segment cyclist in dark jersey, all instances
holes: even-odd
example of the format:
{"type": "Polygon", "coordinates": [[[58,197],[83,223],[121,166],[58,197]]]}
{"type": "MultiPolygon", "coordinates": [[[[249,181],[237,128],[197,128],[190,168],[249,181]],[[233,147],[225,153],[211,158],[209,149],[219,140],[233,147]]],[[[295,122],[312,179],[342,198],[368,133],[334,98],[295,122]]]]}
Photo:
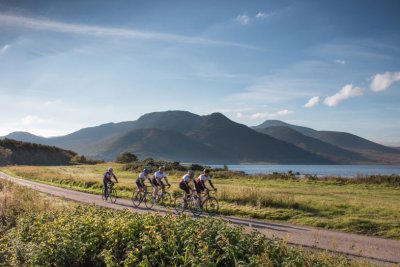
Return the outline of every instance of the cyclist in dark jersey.
{"type": "Polygon", "coordinates": [[[106,191],[109,182],[110,183],[113,185],[115,184],[112,182],[112,178],[114,178],[117,184],[118,182],[116,175],[113,172],[113,168],[109,167],[111,168],[108,168],[107,172],[104,173],[103,180],[103,192],[104,198],[105,200],[107,196],[106,191]]]}

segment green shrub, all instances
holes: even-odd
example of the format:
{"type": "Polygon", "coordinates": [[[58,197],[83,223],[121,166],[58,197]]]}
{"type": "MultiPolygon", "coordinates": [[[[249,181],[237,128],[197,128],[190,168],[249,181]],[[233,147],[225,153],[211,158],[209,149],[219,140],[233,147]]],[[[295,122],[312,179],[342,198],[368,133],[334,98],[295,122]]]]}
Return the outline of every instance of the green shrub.
{"type": "Polygon", "coordinates": [[[130,163],[138,161],[138,157],[134,154],[129,152],[125,152],[121,154],[116,158],[115,162],[120,163],[130,163]]]}
{"type": "Polygon", "coordinates": [[[133,213],[129,211],[121,212],[85,206],[79,206],[78,208],[43,214],[33,214],[20,219],[16,228],[11,231],[1,239],[0,259],[7,265],[50,266],[265,266],[265,264],[272,266],[347,266],[351,263],[343,257],[314,257],[308,252],[296,249],[289,249],[283,241],[267,239],[257,231],[247,235],[242,227],[231,227],[220,219],[206,218],[194,220],[187,216],[177,216],[170,214],[165,217],[151,214],[144,215],[133,213]]]}

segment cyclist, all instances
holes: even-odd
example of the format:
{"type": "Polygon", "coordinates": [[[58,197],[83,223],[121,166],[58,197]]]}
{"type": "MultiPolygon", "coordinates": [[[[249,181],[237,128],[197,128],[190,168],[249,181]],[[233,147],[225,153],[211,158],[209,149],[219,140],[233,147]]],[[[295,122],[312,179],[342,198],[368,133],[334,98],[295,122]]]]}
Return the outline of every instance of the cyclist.
{"type": "Polygon", "coordinates": [[[184,200],[185,206],[187,205],[187,201],[188,195],[191,193],[189,192],[195,190],[191,188],[189,184],[191,182],[193,182],[193,178],[195,173],[193,170],[189,170],[182,178],[182,179],[179,185],[180,189],[182,189],[184,192],[184,200]]]}
{"type": "Polygon", "coordinates": [[[156,199],[158,192],[159,188],[164,192],[165,188],[165,184],[162,181],[162,179],[164,179],[169,187],[170,187],[170,185],[168,181],[167,176],[165,172],[165,167],[161,166],[160,166],[158,171],[155,172],[152,180],[152,184],[154,189],[153,196],[154,199],[156,199]]]}
{"type": "Polygon", "coordinates": [[[106,170],[108,171],[104,173],[103,180],[103,193],[105,201],[107,198],[107,189],[108,183],[111,183],[111,187],[112,186],[115,184],[112,182],[112,178],[114,178],[117,184],[118,182],[116,175],[113,172],[113,168],[110,167],[106,170]]]}
{"type": "Polygon", "coordinates": [[[204,169],[202,174],[194,181],[195,186],[198,197],[199,203],[199,207],[200,205],[201,201],[201,193],[205,191],[205,190],[210,191],[207,187],[205,182],[208,181],[214,191],[218,191],[217,190],[214,186],[211,180],[212,176],[211,174],[210,176],[210,170],[208,169],[204,169]]]}
{"type": "Polygon", "coordinates": [[[146,168],[139,174],[139,175],[136,181],[136,185],[139,191],[140,192],[147,191],[147,188],[144,183],[146,179],[150,182],[151,185],[151,180],[149,175],[150,173],[150,169],[146,168]]]}

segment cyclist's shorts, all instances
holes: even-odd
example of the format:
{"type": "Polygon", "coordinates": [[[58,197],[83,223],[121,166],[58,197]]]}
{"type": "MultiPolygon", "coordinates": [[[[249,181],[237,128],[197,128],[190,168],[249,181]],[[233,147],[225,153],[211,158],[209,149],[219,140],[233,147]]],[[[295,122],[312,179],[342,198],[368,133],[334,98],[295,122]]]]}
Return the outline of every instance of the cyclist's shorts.
{"type": "Polygon", "coordinates": [[[164,188],[165,186],[165,184],[160,180],[156,181],[158,180],[155,178],[153,178],[152,181],[152,185],[157,188],[159,187],[164,188]]]}
{"type": "Polygon", "coordinates": [[[144,189],[145,187],[144,183],[141,179],[137,179],[136,182],[137,187],[140,188],[144,189]]]}
{"type": "Polygon", "coordinates": [[[187,193],[188,194],[190,194],[190,189],[186,184],[186,183],[182,181],[182,183],[181,181],[179,185],[180,189],[181,189],[187,193]]]}
{"type": "Polygon", "coordinates": [[[194,182],[195,186],[196,192],[199,193],[203,192],[205,189],[205,188],[202,183],[201,181],[196,181],[194,182]]]}

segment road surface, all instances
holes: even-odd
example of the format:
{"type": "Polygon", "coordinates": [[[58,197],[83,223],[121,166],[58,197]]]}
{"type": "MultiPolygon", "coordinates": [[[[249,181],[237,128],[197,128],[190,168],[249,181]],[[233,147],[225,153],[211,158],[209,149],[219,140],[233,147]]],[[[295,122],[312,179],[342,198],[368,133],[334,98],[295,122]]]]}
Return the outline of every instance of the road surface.
{"type": "MultiPolygon", "coordinates": [[[[400,241],[345,233],[335,231],[309,227],[276,222],[270,222],[252,219],[248,219],[231,216],[220,216],[225,220],[233,224],[242,225],[249,231],[256,230],[264,234],[269,237],[277,237],[285,239],[289,244],[324,250],[335,253],[344,254],[352,257],[363,258],[376,262],[396,265],[400,266],[400,241]]],[[[87,204],[93,204],[104,207],[121,210],[128,209],[132,209],[137,212],[166,212],[166,208],[156,207],[151,210],[144,208],[138,208],[134,209],[130,200],[119,198],[115,204],[103,201],[100,195],[96,195],[62,188],[17,178],[11,176],[4,173],[0,172],[0,178],[10,180],[21,185],[29,187],[41,192],[71,200],[87,204]]]]}

